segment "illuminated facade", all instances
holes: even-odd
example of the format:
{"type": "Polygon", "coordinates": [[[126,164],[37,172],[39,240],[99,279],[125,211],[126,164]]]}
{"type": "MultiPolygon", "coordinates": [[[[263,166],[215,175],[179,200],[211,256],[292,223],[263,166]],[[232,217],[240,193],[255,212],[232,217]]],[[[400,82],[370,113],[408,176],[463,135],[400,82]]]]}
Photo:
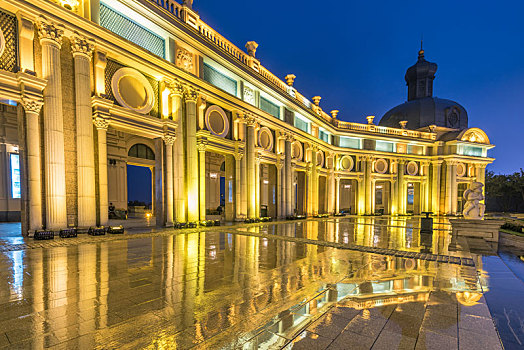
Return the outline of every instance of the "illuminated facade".
{"type": "MultiPolygon", "coordinates": [[[[440,214],[460,213],[460,193],[470,181],[484,182],[485,166],[494,160],[486,156],[492,146],[483,130],[468,127],[462,110],[454,105],[439,107],[433,123],[421,125],[408,118],[395,121],[402,113],[382,118],[394,125],[376,125],[372,116],[363,124],[340,121],[336,109],[328,114],[321,109],[319,96],[312,97],[312,103],[294,88],[294,75],[288,74],[284,81],[272,74],[256,57],[257,42],[247,42],[246,54],[203,22],[192,8],[192,1],[144,0],[8,0],[3,2],[1,16],[0,96],[4,123],[2,153],[3,196],[0,200],[3,212],[21,212],[24,232],[43,228],[55,230],[71,225],[82,227],[108,224],[108,205],[126,209],[128,204],[126,183],[128,165],[151,168],[153,210],[159,226],[171,226],[176,222],[196,222],[220,215],[229,221],[266,216],[281,218],[296,215],[312,216],[344,212],[365,215],[379,213],[396,215],[429,211],[440,214]],[[21,179],[16,183],[16,154],[21,165],[21,179]]],[[[407,73],[409,100],[432,97],[432,80],[437,66],[420,59],[407,73]]]]}

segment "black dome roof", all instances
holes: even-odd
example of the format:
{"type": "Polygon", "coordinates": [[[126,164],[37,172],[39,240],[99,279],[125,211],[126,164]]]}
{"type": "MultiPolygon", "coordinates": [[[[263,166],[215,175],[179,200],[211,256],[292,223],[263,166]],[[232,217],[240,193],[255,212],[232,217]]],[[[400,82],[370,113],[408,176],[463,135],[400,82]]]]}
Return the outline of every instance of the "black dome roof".
{"type": "Polygon", "coordinates": [[[442,99],[435,97],[427,97],[406,102],[393,108],[384,114],[378,125],[399,128],[399,121],[407,121],[407,129],[417,129],[433,125],[457,129],[466,129],[468,126],[468,117],[467,112],[464,107],[454,101],[446,99],[442,99]]]}
{"type": "Polygon", "coordinates": [[[399,121],[407,121],[407,129],[417,129],[433,125],[456,129],[466,129],[468,126],[468,116],[465,108],[456,102],[451,100],[433,97],[433,82],[437,68],[437,64],[425,60],[424,55],[424,51],[420,49],[417,62],[407,70],[405,77],[408,87],[408,101],[389,110],[380,120],[379,125],[399,128],[399,121]]]}

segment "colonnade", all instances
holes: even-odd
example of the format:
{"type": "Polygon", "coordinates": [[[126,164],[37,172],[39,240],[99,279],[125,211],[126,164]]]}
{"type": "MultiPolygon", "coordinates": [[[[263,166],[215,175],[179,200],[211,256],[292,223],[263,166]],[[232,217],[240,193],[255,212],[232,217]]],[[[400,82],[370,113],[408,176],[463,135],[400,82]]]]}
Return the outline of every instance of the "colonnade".
{"type": "MultiPolygon", "coordinates": [[[[74,144],[76,155],[76,220],[68,219],[65,147],[64,124],[61,55],[64,28],[42,18],[37,24],[39,40],[42,50],[41,73],[47,84],[40,100],[21,100],[26,120],[27,158],[27,174],[29,209],[29,229],[34,231],[43,228],[57,230],[73,224],[83,227],[108,224],[107,131],[111,123],[111,108],[113,103],[105,98],[105,56],[96,51],[91,41],[75,33],[69,38],[74,68],[75,139],[74,144]]],[[[262,163],[273,162],[276,167],[276,215],[281,218],[295,215],[296,197],[304,195],[304,215],[314,216],[322,212],[337,213],[341,210],[340,181],[344,178],[355,179],[357,186],[356,213],[369,215],[375,212],[375,189],[377,180],[389,182],[390,199],[388,210],[389,214],[405,214],[407,210],[407,184],[417,182],[420,210],[443,214],[457,214],[457,159],[445,159],[420,162],[421,173],[416,179],[406,175],[406,159],[392,156],[390,160],[391,171],[387,174],[377,174],[374,168],[375,157],[371,155],[357,155],[356,171],[352,173],[339,169],[334,151],[329,154],[331,165],[322,170],[316,160],[320,145],[312,141],[305,141],[307,157],[299,162],[292,157],[295,134],[287,131],[276,131],[277,140],[272,161],[261,157],[264,151],[258,146],[257,136],[261,120],[252,114],[236,110],[232,138],[236,146],[227,157],[228,178],[232,180],[233,188],[230,219],[241,220],[260,217],[260,169],[262,163]],[[297,188],[297,171],[304,172],[304,185],[297,188]],[[325,184],[322,204],[319,194],[320,183],[325,184]]],[[[167,101],[169,113],[160,135],[153,136],[162,144],[159,174],[161,189],[156,205],[161,205],[161,225],[171,226],[177,222],[198,222],[206,219],[206,182],[205,158],[208,147],[207,141],[197,132],[205,127],[201,123],[207,102],[195,87],[171,82],[166,84],[169,93],[167,101]]],[[[485,164],[476,164],[472,178],[484,183],[485,164]]]]}

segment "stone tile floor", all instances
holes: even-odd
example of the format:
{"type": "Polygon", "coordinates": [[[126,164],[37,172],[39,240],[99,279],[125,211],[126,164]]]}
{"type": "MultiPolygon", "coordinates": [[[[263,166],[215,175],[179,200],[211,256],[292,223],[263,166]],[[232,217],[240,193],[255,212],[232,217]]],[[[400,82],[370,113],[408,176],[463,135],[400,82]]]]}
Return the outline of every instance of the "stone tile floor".
{"type": "Polygon", "coordinates": [[[37,242],[19,236],[13,224],[0,224],[0,348],[110,349],[114,348],[291,349],[311,348],[316,349],[501,349],[501,338],[505,348],[522,348],[523,282],[524,268],[513,260],[517,251],[499,255],[485,242],[451,239],[446,221],[436,222],[434,235],[426,236],[418,231],[416,219],[360,218],[310,220],[297,222],[207,228],[203,230],[129,230],[126,235],[97,237],[83,236],[73,239],[37,242]],[[472,259],[474,266],[376,253],[386,250],[472,259]],[[347,249],[354,246],[371,247],[375,250],[347,249]]]}

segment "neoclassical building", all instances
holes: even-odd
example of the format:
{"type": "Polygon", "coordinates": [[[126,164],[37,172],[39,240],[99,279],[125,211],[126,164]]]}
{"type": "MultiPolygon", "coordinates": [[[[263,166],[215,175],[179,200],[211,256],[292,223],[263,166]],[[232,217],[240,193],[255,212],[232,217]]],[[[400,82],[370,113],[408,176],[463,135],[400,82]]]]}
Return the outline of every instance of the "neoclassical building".
{"type": "Polygon", "coordinates": [[[469,127],[466,109],[454,102],[433,97],[432,87],[437,65],[426,61],[421,49],[417,63],[407,70],[408,101],[388,112],[378,123],[371,115],[364,124],[338,120],[338,111],[323,111],[320,95],[307,99],[294,86],[295,75],[290,74],[282,79],[272,74],[256,57],[257,42],[249,41],[245,53],[205,23],[192,7],[192,0],[180,4],[171,0],[3,0],[0,10],[0,114],[2,119],[0,157],[0,220],[22,220],[24,233],[42,228],[57,230],[69,226],[86,227],[108,224],[108,203],[125,210],[128,205],[129,166],[149,168],[152,208],[158,226],[171,226],[176,222],[197,222],[218,212],[228,221],[267,216],[282,218],[294,215],[312,216],[342,212],[363,215],[381,214],[399,215],[429,211],[442,215],[453,215],[461,212],[461,193],[471,181],[484,182],[485,166],[494,160],[486,155],[492,145],[483,130],[469,127]]]}

